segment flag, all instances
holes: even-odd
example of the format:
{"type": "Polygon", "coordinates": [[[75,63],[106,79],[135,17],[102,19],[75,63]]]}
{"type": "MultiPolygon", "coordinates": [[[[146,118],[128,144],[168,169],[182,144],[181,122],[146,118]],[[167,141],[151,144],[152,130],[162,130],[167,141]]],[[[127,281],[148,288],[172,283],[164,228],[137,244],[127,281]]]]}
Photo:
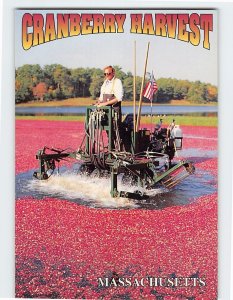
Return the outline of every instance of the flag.
{"type": "Polygon", "coordinates": [[[158,87],[154,77],[153,72],[152,73],[148,82],[144,90],[143,91],[143,97],[144,97],[152,102],[153,98],[153,96],[156,92],[158,89],[158,87]]]}

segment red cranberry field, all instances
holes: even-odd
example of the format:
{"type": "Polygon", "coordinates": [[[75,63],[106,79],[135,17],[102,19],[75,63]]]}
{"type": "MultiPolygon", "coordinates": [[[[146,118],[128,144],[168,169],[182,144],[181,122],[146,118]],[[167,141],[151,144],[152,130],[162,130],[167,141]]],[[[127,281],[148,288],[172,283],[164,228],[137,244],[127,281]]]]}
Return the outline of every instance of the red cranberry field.
{"type": "MultiPolygon", "coordinates": [[[[16,226],[15,230],[16,256],[16,297],[23,298],[103,299],[155,299],[159,300],[194,299],[213,300],[217,298],[217,127],[199,127],[183,126],[184,139],[183,148],[179,158],[187,157],[195,163],[196,173],[192,180],[196,180],[204,174],[209,174],[204,184],[213,186],[213,192],[194,197],[187,205],[175,205],[153,210],[138,208],[125,209],[95,208],[50,196],[38,200],[34,195],[16,198],[16,226]],[[107,277],[111,284],[102,286],[98,277],[104,281],[107,277]]],[[[83,124],[79,122],[41,121],[16,120],[16,175],[38,169],[38,162],[35,158],[36,152],[44,146],[78,149],[83,137],[83,124]]]]}

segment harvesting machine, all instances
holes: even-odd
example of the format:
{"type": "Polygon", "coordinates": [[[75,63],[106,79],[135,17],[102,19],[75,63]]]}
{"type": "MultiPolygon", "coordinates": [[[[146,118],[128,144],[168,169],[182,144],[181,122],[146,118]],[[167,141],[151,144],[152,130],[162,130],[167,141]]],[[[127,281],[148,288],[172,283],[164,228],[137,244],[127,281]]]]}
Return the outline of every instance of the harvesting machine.
{"type": "Polygon", "coordinates": [[[175,119],[166,129],[162,124],[162,119],[154,128],[150,130],[146,128],[135,130],[135,116],[131,114],[126,115],[120,125],[118,119],[115,109],[110,106],[99,107],[93,106],[86,107],[85,131],[83,140],[79,148],[75,151],[70,151],[59,149],[45,147],[37,152],[36,158],[39,162],[39,170],[34,173],[34,177],[40,180],[48,180],[58,166],[60,161],[71,158],[81,162],[79,173],[92,177],[94,176],[98,177],[109,176],[111,180],[110,192],[112,197],[123,197],[141,199],[147,197],[146,190],[162,185],[169,189],[173,188],[189,175],[194,173],[195,169],[192,162],[184,160],[174,162],[173,159],[177,150],[181,150],[183,137],[181,129],[175,123],[175,119]],[[119,190],[119,179],[125,184],[123,190],[119,190]],[[129,185],[133,186],[133,192],[127,190],[129,185]]]}

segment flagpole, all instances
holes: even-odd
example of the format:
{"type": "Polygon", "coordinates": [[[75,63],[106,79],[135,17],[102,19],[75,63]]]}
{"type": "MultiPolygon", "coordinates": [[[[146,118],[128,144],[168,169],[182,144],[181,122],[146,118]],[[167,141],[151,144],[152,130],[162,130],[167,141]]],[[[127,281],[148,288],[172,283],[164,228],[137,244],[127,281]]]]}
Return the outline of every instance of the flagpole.
{"type": "MultiPolygon", "coordinates": [[[[152,106],[153,100],[153,96],[152,94],[151,105],[151,133],[152,131],[152,106]]],[[[152,78],[154,78],[153,72],[153,70],[151,74],[152,78]]]]}
{"type": "Polygon", "coordinates": [[[151,101],[151,133],[152,131],[152,106],[153,98],[151,101]]]}
{"type": "Polygon", "coordinates": [[[135,140],[136,124],[136,41],[134,41],[134,74],[133,91],[133,105],[134,107],[133,112],[133,116],[134,132],[134,149],[135,147],[135,140]]]}
{"type": "Polygon", "coordinates": [[[146,71],[147,65],[148,57],[150,42],[148,42],[148,44],[146,58],[144,70],[144,74],[142,80],[140,95],[139,105],[138,110],[137,121],[136,128],[136,132],[138,132],[140,124],[141,111],[142,99],[143,89],[145,78],[146,71]]]}

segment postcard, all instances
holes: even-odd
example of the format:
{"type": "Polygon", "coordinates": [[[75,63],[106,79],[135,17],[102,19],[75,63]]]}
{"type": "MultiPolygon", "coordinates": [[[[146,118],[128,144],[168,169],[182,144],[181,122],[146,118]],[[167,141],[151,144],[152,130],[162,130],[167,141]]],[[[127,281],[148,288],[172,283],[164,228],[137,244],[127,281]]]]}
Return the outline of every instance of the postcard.
{"type": "Polygon", "coordinates": [[[15,298],[110,299],[218,299],[218,103],[219,99],[218,66],[219,29],[218,10],[214,9],[103,8],[99,9],[14,9],[15,30],[15,194],[15,298]]]}

